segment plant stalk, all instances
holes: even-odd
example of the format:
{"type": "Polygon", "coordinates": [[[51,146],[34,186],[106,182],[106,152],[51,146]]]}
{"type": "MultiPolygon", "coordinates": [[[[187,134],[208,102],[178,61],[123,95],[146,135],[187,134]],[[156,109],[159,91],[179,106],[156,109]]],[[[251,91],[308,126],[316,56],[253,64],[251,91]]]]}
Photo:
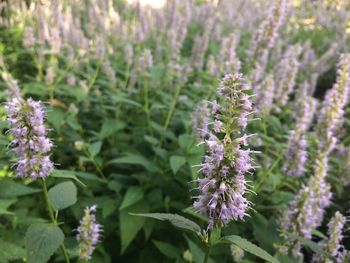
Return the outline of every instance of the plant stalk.
{"type": "MultiPolygon", "coordinates": [[[[48,194],[47,187],[45,179],[43,179],[42,182],[43,189],[45,201],[46,202],[47,210],[48,210],[51,221],[54,225],[57,225],[57,220],[55,219],[51,204],[49,200],[48,194]]],[[[62,242],[61,246],[60,246],[65,259],[66,263],[70,263],[70,260],[68,256],[66,248],[64,244],[64,242],[62,242]]]]}

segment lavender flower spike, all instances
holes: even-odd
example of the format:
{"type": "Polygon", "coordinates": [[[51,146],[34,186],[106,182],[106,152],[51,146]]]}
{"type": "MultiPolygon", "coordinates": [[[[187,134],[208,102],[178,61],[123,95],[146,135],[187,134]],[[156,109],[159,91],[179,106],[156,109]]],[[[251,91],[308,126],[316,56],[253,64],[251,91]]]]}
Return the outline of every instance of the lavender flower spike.
{"type": "Polygon", "coordinates": [[[249,88],[243,83],[242,74],[237,74],[233,75],[227,74],[222,81],[218,91],[222,101],[220,105],[212,104],[212,112],[214,119],[209,126],[207,139],[203,142],[206,144],[207,150],[204,163],[202,163],[200,171],[205,177],[197,180],[200,193],[194,204],[195,209],[210,219],[208,228],[212,228],[217,225],[223,225],[228,223],[232,220],[243,220],[250,205],[249,201],[245,197],[247,187],[244,175],[252,170],[252,157],[249,155],[255,151],[241,148],[247,145],[247,141],[248,135],[242,135],[248,121],[249,116],[252,112],[252,104],[249,96],[246,92],[249,88]]]}
{"type": "Polygon", "coordinates": [[[283,168],[283,169],[287,174],[289,176],[295,176],[299,177],[303,174],[308,155],[306,149],[308,145],[308,143],[304,135],[297,131],[292,131],[291,130],[288,144],[288,148],[286,152],[286,163],[283,168]]]}
{"type": "Polygon", "coordinates": [[[45,178],[53,171],[54,166],[47,153],[52,149],[52,143],[50,139],[46,137],[46,128],[44,125],[44,119],[45,115],[40,101],[35,101],[30,98],[26,101],[21,98],[14,98],[8,102],[5,107],[7,114],[7,119],[11,127],[10,131],[14,136],[15,138],[10,145],[14,146],[14,151],[18,158],[17,161],[17,175],[22,178],[29,177],[34,180],[38,178],[45,178]]]}
{"type": "MultiPolygon", "coordinates": [[[[329,237],[327,239],[320,242],[320,246],[326,251],[336,258],[338,263],[345,262],[344,259],[347,253],[343,246],[341,244],[343,237],[344,239],[343,232],[344,226],[346,222],[346,218],[341,213],[337,211],[330,221],[328,225],[328,233],[329,237]]],[[[319,254],[319,255],[314,256],[312,262],[317,263],[329,263],[334,262],[329,259],[324,258],[324,256],[319,254]]]]}
{"type": "Polygon", "coordinates": [[[349,100],[350,86],[350,53],[340,55],[339,63],[336,82],[331,90],[327,94],[323,106],[319,115],[317,126],[317,132],[318,136],[320,136],[319,140],[320,144],[319,146],[325,151],[331,152],[335,146],[337,139],[336,135],[339,129],[343,122],[344,109],[349,100]]]}
{"type": "MultiPolygon", "coordinates": [[[[312,239],[312,231],[321,225],[323,218],[325,209],[329,206],[332,195],[330,189],[330,185],[325,181],[328,169],[328,155],[319,152],[314,167],[314,175],[310,177],[307,185],[303,185],[298,193],[289,205],[289,210],[285,213],[281,223],[281,227],[285,232],[301,236],[308,239],[312,239]]],[[[300,251],[301,247],[301,243],[291,240],[287,237],[285,246],[283,249],[287,248],[297,257],[303,257],[300,251]]]]}
{"type": "Polygon", "coordinates": [[[79,243],[79,257],[83,260],[91,260],[91,256],[96,247],[97,243],[99,242],[102,230],[102,226],[96,222],[95,214],[97,206],[94,205],[90,207],[86,207],[84,211],[84,215],[80,222],[80,224],[77,230],[78,234],[77,235],[77,240],[79,243]]]}

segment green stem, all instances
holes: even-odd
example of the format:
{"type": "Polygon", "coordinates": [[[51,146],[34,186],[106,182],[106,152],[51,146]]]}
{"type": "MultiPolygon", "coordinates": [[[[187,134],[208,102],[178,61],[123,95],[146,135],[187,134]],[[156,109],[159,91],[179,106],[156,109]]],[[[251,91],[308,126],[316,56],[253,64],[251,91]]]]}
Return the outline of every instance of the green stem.
{"type": "MultiPolygon", "coordinates": [[[[51,204],[49,200],[48,194],[47,187],[45,179],[43,179],[42,182],[43,189],[45,201],[46,201],[47,209],[48,210],[51,221],[54,225],[57,225],[57,221],[55,218],[51,204]]],[[[60,246],[65,259],[66,263],[70,263],[70,260],[68,256],[66,248],[64,244],[64,242],[62,242],[61,246],[60,246]]]]}
{"type": "Polygon", "coordinates": [[[208,244],[206,250],[204,259],[203,263],[208,263],[210,251],[211,246],[210,248],[210,244],[208,244]]]}
{"type": "Polygon", "coordinates": [[[163,141],[164,141],[167,129],[169,125],[171,119],[173,115],[177,101],[178,98],[182,87],[179,85],[178,85],[175,92],[172,102],[167,115],[165,123],[163,129],[163,133],[160,145],[162,145],[163,141]]]}
{"type": "Polygon", "coordinates": [[[144,110],[146,114],[147,118],[147,125],[150,133],[153,137],[153,131],[151,123],[151,119],[149,105],[149,97],[148,82],[146,78],[144,81],[144,110]]]}

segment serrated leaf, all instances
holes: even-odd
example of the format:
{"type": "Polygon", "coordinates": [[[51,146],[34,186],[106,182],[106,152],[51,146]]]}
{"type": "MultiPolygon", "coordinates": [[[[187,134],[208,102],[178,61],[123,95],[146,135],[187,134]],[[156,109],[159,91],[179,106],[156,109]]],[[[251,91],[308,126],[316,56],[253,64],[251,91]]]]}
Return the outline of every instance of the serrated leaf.
{"type": "Polygon", "coordinates": [[[82,182],[82,181],[78,179],[74,172],[75,171],[65,170],[57,170],[55,169],[50,176],[58,178],[72,179],[80,184],[85,187],[87,186],[82,182]]]}
{"type": "Polygon", "coordinates": [[[120,211],[120,227],[121,249],[121,253],[123,254],[124,252],[135,237],[137,234],[142,228],[145,222],[145,218],[133,216],[129,214],[133,212],[140,213],[149,211],[149,205],[145,200],[141,200],[141,201],[120,211]]]}
{"type": "Polygon", "coordinates": [[[155,240],[152,240],[152,241],[154,244],[162,254],[169,258],[173,258],[175,259],[179,257],[181,253],[180,254],[180,250],[176,247],[168,243],[163,242],[155,240]]]}
{"type": "Polygon", "coordinates": [[[141,188],[139,187],[130,187],[127,191],[122,202],[121,207],[120,205],[120,210],[124,209],[134,204],[139,201],[143,198],[144,194],[141,188]]]}
{"type": "Polygon", "coordinates": [[[26,186],[21,182],[17,182],[5,180],[4,181],[0,181],[0,197],[5,198],[9,198],[19,196],[27,195],[36,193],[41,192],[41,189],[37,189],[26,186]]]}
{"type": "Polygon", "coordinates": [[[16,244],[5,241],[1,239],[0,240],[0,263],[16,260],[20,260],[22,258],[26,256],[26,252],[24,248],[16,244]]]}
{"type": "Polygon", "coordinates": [[[157,219],[162,221],[167,220],[172,224],[177,227],[183,229],[188,230],[197,234],[201,233],[201,229],[198,224],[186,218],[176,214],[158,213],[149,213],[145,214],[131,214],[135,216],[146,217],[157,219]]]}
{"type": "Polygon", "coordinates": [[[233,235],[229,236],[226,236],[221,239],[222,240],[236,245],[242,249],[250,253],[267,261],[273,263],[280,263],[279,261],[264,250],[247,240],[239,236],[233,235]]]}
{"type": "Polygon", "coordinates": [[[93,143],[88,145],[88,150],[91,156],[94,157],[100,152],[102,146],[102,142],[100,141],[93,143]]]}
{"type": "Polygon", "coordinates": [[[28,263],[46,263],[62,243],[64,239],[64,235],[62,231],[58,226],[54,225],[38,224],[34,224],[29,227],[25,236],[25,244],[27,252],[28,258],[28,263]]]}
{"type": "Polygon", "coordinates": [[[73,182],[69,181],[67,181],[59,184],[50,189],[48,193],[49,198],[53,209],[56,210],[61,210],[70,206],[76,203],[77,199],[77,189],[73,182]]]}
{"type": "Polygon", "coordinates": [[[170,164],[173,174],[175,175],[182,166],[186,163],[186,159],[182,156],[171,156],[170,159],[170,164]]]}

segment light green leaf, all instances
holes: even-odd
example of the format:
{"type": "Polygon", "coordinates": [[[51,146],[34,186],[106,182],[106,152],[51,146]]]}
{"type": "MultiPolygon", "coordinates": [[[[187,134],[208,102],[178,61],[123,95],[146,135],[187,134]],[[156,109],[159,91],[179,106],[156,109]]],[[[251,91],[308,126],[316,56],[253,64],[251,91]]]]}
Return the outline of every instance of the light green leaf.
{"type": "Polygon", "coordinates": [[[11,215],[14,213],[7,211],[7,208],[17,201],[17,199],[0,199],[0,215],[3,214],[7,215],[11,215]]]}
{"type": "Polygon", "coordinates": [[[163,220],[161,221],[167,220],[172,224],[177,227],[183,229],[188,230],[197,234],[201,233],[201,229],[198,224],[186,218],[176,214],[158,213],[149,213],[145,214],[131,214],[135,216],[154,218],[154,219],[163,220]]]}
{"type": "Polygon", "coordinates": [[[124,209],[134,204],[139,201],[143,198],[144,194],[141,188],[139,187],[133,186],[135,187],[130,187],[127,191],[122,202],[121,207],[120,205],[120,210],[124,209]]]}
{"type": "Polygon", "coordinates": [[[173,258],[175,259],[179,257],[181,253],[179,249],[176,247],[168,243],[163,242],[154,240],[151,241],[154,243],[154,244],[159,250],[162,254],[169,258],[173,258]]]}
{"type": "Polygon", "coordinates": [[[102,142],[100,141],[93,143],[88,145],[88,150],[91,156],[94,157],[100,152],[102,146],[102,142]]]}
{"type": "Polygon", "coordinates": [[[145,200],[141,200],[141,201],[120,211],[120,226],[121,248],[121,253],[123,254],[124,253],[126,249],[144,225],[145,221],[145,218],[141,217],[136,217],[129,214],[133,212],[139,213],[146,212],[150,211],[149,210],[149,205],[145,200]]]}
{"type": "Polygon", "coordinates": [[[279,263],[279,261],[264,250],[260,248],[254,244],[245,239],[235,235],[230,235],[232,236],[226,236],[221,239],[222,240],[236,245],[242,249],[250,253],[267,261],[273,263],[279,263]]]}
{"type": "Polygon", "coordinates": [[[100,131],[99,135],[98,135],[100,139],[103,139],[108,137],[112,135],[125,127],[125,123],[121,121],[114,119],[105,119],[102,125],[101,131],[100,131]]]}
{"type": "Polygon", "coordinates": [[[25,249],[20,246],[19,246],[16,244],[5,241],[1,239],[0,240],[0,263],[7,263],[8,261],[19,260],[24,257],[26,256],[26,254],[25,249]]]}
{"type": "Polygon", "coordinates": [[[64,235],[62,231],[58,226],[54,225],[38,224],[34,224],[29,227],[25,236],[25,244],[27,252],[28,258],[28,263],[46,263],[62,243],[64,239],[64,235]]]}
{"type": "Polygon", "coordinates": [[[53,107],[52,107],[50,111],[48,113],[48,120],[53,126],[55,130],[59,131],[61,126],[63,123],[65,117],[65,113],[63,110],[53,107]]]}
{"type": "Polygon", "coordinates": [[[67,181],[59,184],[50,189],[48,193],[51,204],[53,209],[56,210],[61,210],[70,206],[76,203],[77,199],[77,189],[73,182],[69,181],[67,181]]]}
{"type": "Polygon", "coordinates": [[[50,176],[58,178],[72,179],[83,186],[86,187],[86,185],[80,180],[76,176],[74,171],[66,170],[54,170],[50,176]]]}
{"type": "Polygon", "coordinates": [[[175,175],[182,166],[186,163],[186,159],[182,156],[171,156],[170,159],[170,165],[174,175],[175,175]]]}
{"type": "Polygon", "coordinates": [[[9,198],[19,196],[27,195],[36,193],[41,192],[41,189],[37,189],[26,186],[21,182],[17,182],[6,180],[2,180],[4,181],[0,181],[0,197],[3,198],[9,198]]]}

